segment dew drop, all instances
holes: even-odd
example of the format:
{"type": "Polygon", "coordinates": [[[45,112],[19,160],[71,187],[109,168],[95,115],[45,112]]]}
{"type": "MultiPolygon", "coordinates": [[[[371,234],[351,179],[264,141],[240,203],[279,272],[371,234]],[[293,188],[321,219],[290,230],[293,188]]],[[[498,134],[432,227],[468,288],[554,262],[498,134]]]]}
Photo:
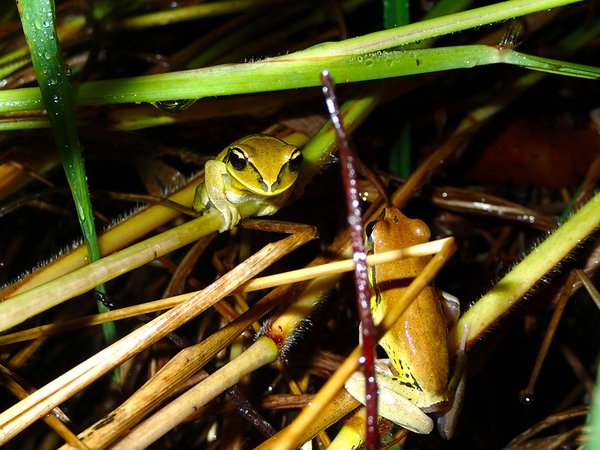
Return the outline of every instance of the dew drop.
{"type": "Polygon", "coordinates": [[[171,113],[176,113],[184,111],[191,107],[196,101],[195,99],[177,99],[173,100],[170,100],[154,102],[152,104],[157,108],[166,112],[171,113]]]}
{"type": "Polygon", "coordinates": [[[534,404],[535,398],[534,394],[531,392],[526,390],[522,390],[519,394],[519,399],[522,404],[526,406],[530,406],[534,404]]]}

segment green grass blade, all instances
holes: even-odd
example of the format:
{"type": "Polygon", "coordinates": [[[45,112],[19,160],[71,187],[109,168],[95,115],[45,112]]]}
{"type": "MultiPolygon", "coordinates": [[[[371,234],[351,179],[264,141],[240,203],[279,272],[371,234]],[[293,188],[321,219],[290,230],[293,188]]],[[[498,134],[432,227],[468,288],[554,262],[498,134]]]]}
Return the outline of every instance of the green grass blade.
{"type": "Polygon", "coordinates": [[[588,433],[586,441],[584,444],[584,450],[591,450],[600,448],[600,395],[598,395],[598,386],[600,386],[600,371],[598,371],[597,376],[595,394],[592,403],[591,411],[588,417],[588,433]]]}
{"type": "MultiPolygon", "coordinates": [[[[281,57],[253,63],[224,65],[202,69],[165,74],[85,83],[77,88],[77,103],[83,105],[95,105],[134,102],[153,102],[177,99],[198,99],[208,96],[226,95],[319,86],[318,73],[326,68],[336,77],[338,83],[379,79],[501,62],[515,63],[543,70],[576,75],[589,76],[590,72],[587,67],[532,58],[518,59],[514,53],[511,61],[501,61],[499,48],[482,46],[456,47],[449,49],[427,49],[422,55],[415,50],[365,54],[370,51],[386,49],[451,32],[455,32],[501,20],[571,3],[579,0],[513,0],[417,23],[394,29],[381,31],[339,42],[322,44],[308,49],[281,57]],[[553,70],[557,63],[560,67],[559,71],[553,70]]],[[[43,107],[39,91],[35,87],[0,92],[0,112],[10,112],[39,109],[43,107]]],[[[512,55],[503,54],[502,58],[507,59],[512,55]]],[[[9,124],[2,129],[12,128],[9,124]]],[[[20,128],[16,123],[13,129],[20,128]]]]}
{"type": "Polygon", "coordinates": [[[598,79],[600,76],[600,67],[595,67],[566,62],[524,54],[511,50],[503,50],[504,56],[503,62],[534,70],[561,75],[565,75],[591,79],[598,79]]]}
{"type": "MultiPolygon", "coordinates": [[[[67,74],[67,68],[63,59],[56,29],[54,7],[52,0],[21,0],[19,6],[23,28],[31,53],[31,58],[38,82],[43,103],[48,113],[48,117],[63,166],[74,200],[78,217],[91,262],[98,260],[100,256],[81,147],[76,127],[73,97],[67,74]]],[[[106,338],[111,343],[116,337],[116,331],[113,323],[104,328],[106,338]]],[[[101,294],[105,293],[103,285],[96,288],[101,294]]],[[[107,310],[100,303],[99,310],[107,310]]]]}
{"type": "Polygon", "coordinates": [[[416,42],[489,24],[502,21],[540,11],[562,6],[583,0],[511,0],[420,22],[412,23],[403,27],[380,31],[366,35],[353,38],[340,42],[335,42],[320,44],[294,54],[297,57],[320,57],[344,54],[353,54],[374,52],[416,42]]]}
{"type": "MultiPolygon", "coordinates": [[[[231,95],[320,86],[318,74],[325,68],[342,83],[381,79],[502,63],[514,64],[538,70],[588,78],[599,78],[599,68],[540,58],[493,46],[473,45],[430,49],[379,52],[365,55],[345,55],[320,58],[290,59],[279,58],[251,63],[223,65],[194,70],[147,76],[132,77],[127,79],[96,81],[81,84],[77,90],[77,102],[81,105],[101,105],[119,103],[155,102],[176,99],[200,99],[204,97],[231,95]]],[[[37,109],[42,106],[39,90],[35,87],[0,92],[0,113],[37,109]]]]}
{"type": "MultiPolygon", "coordinates": [[[[400,127],[400,132],[390,148],[389,165],[391,172],[402,178],[407,178],[410,173],[410,124],[407,119],[400,127]]],[[[408,1],[404,0],[383,0],[384,16],[384,28],[388,29],[408,24],[410,21],[410,5],[408,1]]]]}
{"type": "Polygon", "coordinates": [[[397,138],[393,143],[390,149],[389,167],[392,173],[400,178],[405,179],[410,175],[411,169],[411,127],[409,122],[404,122],[401,126],[400,132],[397,138]]]}
{"type": "Polygon", "coordinates": [[[247,10],[253,8],[263,6],[263,7],[276,2],[276,0],[236,0],[232,1],[206,2],[202,4],[185,6],[181,5],[176,8],[170,8],[154,12],[146,13],[124,19],[107,25],[107,30],[144,29],[150,27],[167,25],[187,21],[195,20],[199,18],[213,17],[247,10]]]}
{"type": "Polygon", "coordinates": [[[473,2],[473,0],[441,0],[434,5],[427,13],[424,18],[427,19],[444,16],[466,10],[473,2]]]}
{"type": "Polygon", "coordinates": [[[409,23],[409,2],[406,0],[383,0],[383,6],[384,28],[388,29],[404,25],[409,23]]]}

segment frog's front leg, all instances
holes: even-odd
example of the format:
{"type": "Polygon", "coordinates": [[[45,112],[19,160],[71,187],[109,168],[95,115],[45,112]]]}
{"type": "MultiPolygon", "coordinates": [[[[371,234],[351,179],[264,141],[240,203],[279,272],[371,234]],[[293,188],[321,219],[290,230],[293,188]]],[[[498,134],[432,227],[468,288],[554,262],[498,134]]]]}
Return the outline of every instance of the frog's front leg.
{"type": "Polygon", "coordinates": [[[196,210],[204,213],[212,207],[218,210],[223,217],[223,224],[219,230],[221,233],[236,226],[240,219],[240,214],[236,205],[227,198],[227,180],[229,176],[225,165],[222,161],[214,160],[208,160],[205,165],[205,181],[196,190],[193,205],[196,210]]]}

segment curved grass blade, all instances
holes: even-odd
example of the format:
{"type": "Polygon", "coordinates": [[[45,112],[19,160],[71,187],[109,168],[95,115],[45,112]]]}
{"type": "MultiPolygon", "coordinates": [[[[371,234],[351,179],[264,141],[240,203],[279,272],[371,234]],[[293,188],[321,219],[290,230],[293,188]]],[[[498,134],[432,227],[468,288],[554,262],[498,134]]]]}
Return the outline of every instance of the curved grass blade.
{"type": "MultiPolygon", "coordinates": [[[[21,0],[18,5],[24,32],[31,51],[31,58],[38,82],[40,91],[67,179],[74,199],[77,215],[88,250],[89,261],[93,262],[99,260],[100,256],[81,147],[76,127],[73,97],[56,30],[54,4],[52,0],[21,0]]],[[[108,323],[102,326],[107,342],[116,340],[116,330],[114,324],[108,323]]],[[[97,295],[105,295],[104,285],[96,287],[97,295]]],[[[98,303],[99,312],[108,311],[104,305],[98,303]]]]}

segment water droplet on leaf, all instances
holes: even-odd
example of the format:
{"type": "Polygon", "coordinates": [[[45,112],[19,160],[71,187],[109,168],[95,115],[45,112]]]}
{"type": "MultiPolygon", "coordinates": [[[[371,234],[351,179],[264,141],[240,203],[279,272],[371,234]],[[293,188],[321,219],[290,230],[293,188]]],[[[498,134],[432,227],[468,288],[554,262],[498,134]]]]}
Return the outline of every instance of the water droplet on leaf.
{"type": "Polygon", "coordinates": [[[196,100],[192,99],[177,99],[175,100],[170,100],[154,102],[152,104],[157,108],[166,112],[172,113],[176,113],[181,112],[186,110],[194,104],[196,100]]]}

